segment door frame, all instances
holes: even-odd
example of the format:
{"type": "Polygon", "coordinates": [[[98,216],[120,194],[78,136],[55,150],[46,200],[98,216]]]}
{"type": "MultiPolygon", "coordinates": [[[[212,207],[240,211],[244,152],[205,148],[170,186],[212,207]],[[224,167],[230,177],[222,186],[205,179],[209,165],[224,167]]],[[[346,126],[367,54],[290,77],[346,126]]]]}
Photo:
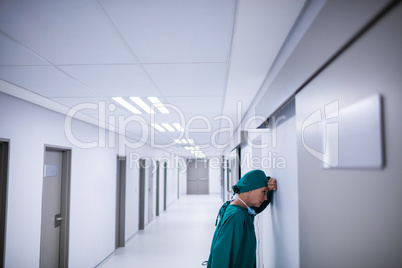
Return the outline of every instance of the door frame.
{"type": "Polygon", "coordinates": [[[145,172],[146,164],[145,159],[141,158],[139,161],[140,165],[139,172],[139,230],[144,230],[145,226],[145,190],[146,192],[145,185],[145,176],[146,170],[145,172]]]}
{"type": "MultiPolygon", "coordinates": [[[[63,219],[60,228],[59,253],[59,267],[68,267],[69,247],[70,208],[71,179],[71,167],[72,149],[70,148],[52,145],[45,144],[44,148],[44,152],[43,165],[44,166],[47,151],[56,151],[62,153],[62,163],[61,194],[61,199],[60,212],[63,219]]],[[[43,188],[43,181],[42,186],[43,188]]]]}
{"type": "Polygon", "coordinates": [[[1,167],[0,182],[1,209],[0,208],[1,213],[0,216],[1,220],[0,225],[0,245],[2,249],[0,253],[0,267],[5,267],[5,259],[6,237],[7,214],[8,178],[10,148],[10,141],[5,139],[0,139],[0,159],[2,159],[0,162],[1,167]]]}
{"type": "Polygon", "coordinates": [[[164,188],[164,192],[163,207],[164,212],[167,208],[167,169],[168,167],[167,162],[163,162],[163,172],[164,188]]]}
{"type": "Polygon", "coordinates": [[[126,201],[125,203],[126,197],[126,156],[117,156],[116,163],[116,222],[115,245],[115,249],[121,247],[125,247],[125,217],[126,201]]]}
{"type": "Polygon", "coordinates": [[[154,199],[154,173],[155,175],[154,168],[154,163],[153,161],[149,161],[149,165],[147,165],[148,169],[149,169],[148,176],[147,181],[148,179],[148,225],[153,220],[154,216],[154,209],[153,211],[154,205],[153,203],[154,199]]]}
{"type": "Polygon", "coordinates": [[[156,216],[159,216],[159,210],[160,190],[160,162],[158,159],[156,162],[156,195],[155,193],[156,199],[156,216]]]}

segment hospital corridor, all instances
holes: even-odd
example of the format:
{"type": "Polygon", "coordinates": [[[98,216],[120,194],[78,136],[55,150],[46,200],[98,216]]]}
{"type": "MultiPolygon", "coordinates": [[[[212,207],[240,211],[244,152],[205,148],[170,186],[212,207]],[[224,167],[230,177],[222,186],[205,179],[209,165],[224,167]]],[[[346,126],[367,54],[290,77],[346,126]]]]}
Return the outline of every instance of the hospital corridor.
{"type": "Polygon", "coordinates": [[[221,205],[219,195],[184,195],[172,204],[169,210],[148,227],[146,231],[142,231],[130,241],[126,247],[119,248],[111,258],[105,261],[104,265],[100,267],[150,267],[180,267],[184,268],[191,267],[203,267],[202,263],[208,259],[209,252],[213,234],[215,227],[215,221],[217,213],[221,205]]]}
{"type": "Polygon", "coordinates": [[[402,267],[402,168],[402,0],[396,0],[73,0],[65,1],[35,0],[0,0],[0,268],[197,268],[381,268],[402,267]]]}

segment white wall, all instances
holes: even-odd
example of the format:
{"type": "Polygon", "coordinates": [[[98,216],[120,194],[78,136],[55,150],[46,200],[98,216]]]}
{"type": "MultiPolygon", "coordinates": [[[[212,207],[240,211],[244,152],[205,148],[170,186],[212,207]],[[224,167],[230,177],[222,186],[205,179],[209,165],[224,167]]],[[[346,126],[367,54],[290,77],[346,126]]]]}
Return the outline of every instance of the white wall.
{"type": "MultiPolygon", "coordinates": [[[[70,148],[72,152],[71,174],[69,267],[94,267],[113,252],[115,248],[116,166],[117,148],[103,148],[83,149],[74,145],[66,138],[65,127],[65,116],[0,92],[0,138],[10,139],[10,150],[6,244],[5,267],[39,267],[43,166],[45,144],[70,148]]],[[[157,158],[166,157],[166,152],[153,150],[145,147],[134,150],[127,150],[126,189],[126,229],[125,238],[129,240],[138,230],[139,169],[135,161],[130,161],[130,153],[157,158]]],[[[80,141],[87,142],[98,141],[98,127],[74,119],[72,125],[73,133],[80,141]]],[[[169,202],[173,202],[177,195],[177,187],[172,193],[168,192],[169,202]]],[[[177,182],[177,176],[168,172],[168,181],[177,182]]],[[[177,184],[171,187],[167,191],[172,191],[177,184]]]]}
{"type": "MultiPolygon", "coordinates": [[[[130,153],[126,162],[126,192],[125,229],[125,239],[126,241],[138,232],[139,226],[139,167],[135,161],[131,161],[130,160],[130,153]]],[[[137,159],[132,155],[131,160],[137,159]]]]}
{"type": "Polygon", "coordinates": [[[156,204],[157,196],[156,198],[157,192],[156,193],[157,181],[157,170],[156,161],[154,161],[153,166],[153,183],[152,187],[153,199],[153,209],[152,207],[153,219],[157,218],[156,217],[156,204]]]}
{"type": "Polygon", "coordinates": [[[167,177],[167,194],[166,198],[167,198],[166,202],[167,208],[175,201],[177,200],[177,188],[178,190],[177,184],[178,186],[177,173],[176,162],[175,158],[173,158],[168,162],[167,177]]]}
{"type": "Polygon", "coordinates": [[[158,212],[159,216],[164,210],[164,162],[162,161],[160,161],[159,170],[159,214],[158,212]]]}
{"type": "Polygon", "coordinates": [[[271,205],[263,212],[263,249],[264,267],[299,267],[299,240],[298,185],[298,174],[296,133],[295,102],[292,101],[270,119],[270,132],[263,136],[264,143],[269,147],[262,150],[262,167],[266,174],[277,180],[278,189],[274,194],[271,205]]]}
{"type": "Polygon", "coordinates": [[[241,169],[241,173],[239,177],[241,178],[243,175],[250,171],[254,169],[256,169],[256,167],[252,165],[253,151],[253,147],[250,143],[251,146],[245,145],[241,147],[240,163],[241,169]]]}
{"type": "Polygon", "coordinates": [[[187,175],[186,164],[186,160],[183,158],[179,158],[179,162],[178,166],[179,170],[179,177],[180,185],[179,189],[180,191],[180,195],[186,194],[187,192],[187,175]]]}
{"type": "MultiPolygon", "coordinates": [[[[248,138],[247,143],[242,145],[241,150],[240,162],[241,168],[241,176],[252,170],[259,169],[263,170],[262,166],[253,160],[262,159],[262,150],[257,146],[261,144],[261,135],[253,133],[251,133],[246,137],[248,138]]],[[[264,221],[261,213],[255,217],[254,221],[256,238],[257,242],[256,255],[256,259],[257,267],[263,267],[264,263],[263,257],[264,257],[263,241],[264,221]]]]}
{"type": "MultiPolygon", "coordinates": [[[[348,1],[328,0],[310,0],[304,13],[300,19],[289,37],[275,63],[263,84],[261,92],[258,97],[260,101],[256,108],[258,115],[270,116],[293,96],[308,79],[339,49],[372,19],[390,0],[367,1],[361,0],[348,1]]],[[[251,106],[248,111],[254,112],[251,106]]]]}
{"type": "Polygon", "coordinates": [[[209,180],[209,193],[212,194],[220,194],[221,192],[221,162],[220,158],[215,157],[217,158],[210,159],[209,162],[208,172],[209,180]]]}
{"type": "MultiPolygon", "coordinates": [[[[44,148],[45,144],[72,148],[71,179],[70,228],[70,267],[89,267],[94,266],[114,250],[115,203],[116,181],[116,151],[112,148],[81,149],[71,145],[66,138],[64,131],[64,116],[7,95],[0,93],[0,137],[10,139],[10,158],[6,246],[6,267],[39,267],[41,212],[44,148]]],[[[76,135],[84,140],[91,141],[98,137],[97,127],[77,121],[72,124],[76,135]]]]}
{"type": "Polygon", "coordinates": [[[145,162],[144,177],[144,227],[148,225],[149,221],[149,194],[150,194],[148,189],[149,189],[150,186],[149,183],[150,172],[152,172],[150,167],[151,163],[152,162],[147,159],[145,162]]]}
{"type": "MultiPolygon", "coordinates": [[[[137,233],[139,229],[139,210],[138,212],[139,204],[139,158],[146,159],[145,182],[145,189],[152,188],[153,194],[152,210],[153,212],[153,220],[156,216],[156,188],[157,184],[156,177],[156,161],[171,161],[168,154],[162,151],[151,150],[147,147],[143,148],[133,149],[127,149],[126,199],[126,231],[125,236],[127,241],[137,233]],[[151,185],[149,185],[149,173],[152,172],[153,180],[151,185]],[[151,166],[150,162],[153,162],[153,166],[151,166]]],[[[163,173],[162,164],[160,164],[159,183],[159,213],[163,213],[163,199],[164,195],[163,190],[163,173]]],[[[145,194],[144,212],[145,222],[144,220],[145,227],[150,223],[148,218],[149,200],[149,193],[146,189],[145,194]]],[[[176,176],[173,174],[168,174],[168,176],[176,176]]]]}
{"type": "Polygon", "coordinates": [[[268,175],[278,180],[278,191],[274,193],[271,205],[262,213],[255,218],[255,229],[257,240],[257,267],[299,267],[298,197],[298,189],[297,158],[295,108],[295,103],[293,101],[269,119],[271,123],[269,129],[257,130],[249,130],[247,144],[244,144],[241,149],[241,171],[242,175],[254,169],[261,169],[268,175]]]}
{"type": "MultiPolygon", "coordinates": [[[[164,163],[167,163],[167,168],[166,172],[167,176],[166,189],[167,193],[166,198],[166,207],[168,208],[173,202],[177,200],[178,192],[178,184],[180,180],[180,173],[178,176],[177,160],[178,162],[176,155],[172,154],[168,154],[164,154],[155,159],[160,161],[159,170],[159,214],[163,213],[164,209],[164,189],[165,185],[164,180],[164,163]],[[177,180],[179,175],[179,181],[177,180]]],[[[156,194],[156,188],[155,190],[155,196],[156,194]]],[[[180,190],[181,192],[181,187],[180,190]]]]}
{"type": "MultiPolygon", "coordinates": [[[[401,112],[400,104],[401,96],[401,39],[396,27],[401,24],[400,14],[370,38],[365,35],[357,41],[362,45],[347,50],[321,74],[300,91],[296,97],[296,112],[277,126],[277,147],[269,150],[276,153],[276,158],[285,157],[287,169],[269,169],[266,173],[278,180],[278,190],[275,194],[272,206],[264,212],[263,230],[256,230],[259,238],[263,237],[264,267],[361,267],[400,266],[402,257],[397,252],[401,247],[401,233],[402,220],[398,208],[401,199],[397,191],[401,186],[400,182],[401,173],[396,163],[401,157],[400,153],[401,143],[399,139],[402,129],[398,116],[401,112]],[[332,101],[337,100],[345,106],[368,97],[370,93],[379,92],[383,95],[385,123],[386,167],[383,171],[374,169],[336,170],[326,170],[319,161],[310,155],[302,145],[301,125],[308,116],[332,101]],[[375,179],[381,178],[381,190],[375,191],[375,179]],[[336,65],[340,58],[343,64],[336,65]],[[326,70],[337,70],[332,73],[326,70]]],[[[318,17],[309,21],[308,30],[304,29],[305,36],[297,38],[299,42],[294,44],[292,53],[283,52],[269,75],[262,88],[265,92],[256,97],[258,115],[270,116],[293,97],[291,92],[296,92],[310,77],[317,70],[390,1],[365,2],[353,1],[354,7],[341,1],[327,1],[324,6],[312,0],[310,6],[317,6],[318,17]]],[[[315,137],[319,137],[321,129],[310,128],[310,133],[315,137]]],[[[298,24],[289,41],[300,33],[298,24]]],[[[322,143],[323,139],[310,138],[315,144],[322,143]]],[[[290,107],[287,107],[274,116],[278,117],[290,107]]],[[[272,132],[265,143],[272,143],[272,132]]],[[[248,112],[254,112],[255,102],[248,112]]],[[[283,49],[289,48],[287,43],[283,49]]]]}
{"type": "MultiPolygon", "coordinates": [[[[398,7],[376,24],[306,86],[296,97],[296,110],[298,130],[299,200],[300,212],[300,267],[400,267],[402,263],[402,215],[401,210],[402,196],[399,190],[402,188],[401,153],[402,144],[401,140],[402,130],[401,116],[402,84],[402,38],[399,27],[402,23],[402,6],[400,2],[398,7]],[[317,110],[322,111],[322,122],[339,124],[339,141],[350,138],[345,133],[356,133],[362,126],[359,120],[352,126],[343,125],[345,117],[340,116],[330,120],[324,116],[324,106],[338,100],[340,111],[366,98],[379,93],[383,99],[383,114],[384,154],[385,164],[383,168],[365,168],[353,167],[337,169],[324,169],[322,161],[310,154],[303,144],[302,127],[306,119],[317,110]]],[[[312,138],[323,140],[324,132],[313,125],[304,131],[306,145],[324,153],[321,148],[314,145],[312,138]]],[[[345,148],[345,143],[339,143],[339,152],[348,151],[358,154],[357,158],[363,162],[372,152],[373,144],[366,146],[367,152],[350,147],[345,148]]],[[[367,131],[357,138],[362,139],[375,133],[375,121],[373,117],[372,131],[367,131]]],[[[345,155],[339,154],[340,162],[345,155]]],[[[361,109],[362,117],[367,111],[361,109]]]]}

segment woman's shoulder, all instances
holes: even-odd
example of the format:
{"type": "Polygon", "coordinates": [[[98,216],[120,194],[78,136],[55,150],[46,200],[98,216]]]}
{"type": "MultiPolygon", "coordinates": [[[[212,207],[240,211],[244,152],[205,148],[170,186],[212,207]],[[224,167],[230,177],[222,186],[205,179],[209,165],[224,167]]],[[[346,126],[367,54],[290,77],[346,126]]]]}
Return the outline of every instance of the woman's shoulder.
{"type": "Polygon", "coordinates": [[[247,210],[244,208],[238,205],[228,205],[227,210],[226,208],[225,216],[228,218],[245,218],[246,215],[247,217],[247,210]]]}

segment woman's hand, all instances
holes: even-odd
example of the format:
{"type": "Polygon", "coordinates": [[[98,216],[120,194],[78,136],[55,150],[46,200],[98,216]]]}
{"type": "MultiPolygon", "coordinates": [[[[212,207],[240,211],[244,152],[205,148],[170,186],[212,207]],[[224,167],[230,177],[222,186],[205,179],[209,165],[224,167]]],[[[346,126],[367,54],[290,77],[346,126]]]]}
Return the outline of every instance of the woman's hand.
{"type": "Polygon", "coordinates": [[[277,183],[276,179],[270,178],[268,181],[267,186],[270,192],[271,191],[273,191],[271,190],[276,191],[277,189],[277,183]]]}

